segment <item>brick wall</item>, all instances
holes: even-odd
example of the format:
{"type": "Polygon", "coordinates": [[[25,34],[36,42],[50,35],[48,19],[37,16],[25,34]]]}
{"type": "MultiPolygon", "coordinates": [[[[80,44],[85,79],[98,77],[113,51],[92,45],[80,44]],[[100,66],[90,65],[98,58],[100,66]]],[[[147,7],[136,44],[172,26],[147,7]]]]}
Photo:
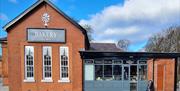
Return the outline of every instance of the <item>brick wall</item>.
{"type": "MultiPolygon", "coordinates": [[[[174,80],[175,68],[174,70],[175,66],[175,59],[171,59],[161,58],[163,59],[158,58],[160,59],[155,59],[154,64],[154,83],[155,91],[174,91],[174,82],[175,78],[174,80]]],[[[148,62],[148,78],[149,80],[153,80],[153,59],[150,59],[148,62]]]]}
{"type": "Polygon", "coordinates": [[[6,43],[2,43],[2,70],[3,84],[4,86],[8,86],[9,82],[8,81],[8,52],[7,43],[5,42],[6,43]]]}

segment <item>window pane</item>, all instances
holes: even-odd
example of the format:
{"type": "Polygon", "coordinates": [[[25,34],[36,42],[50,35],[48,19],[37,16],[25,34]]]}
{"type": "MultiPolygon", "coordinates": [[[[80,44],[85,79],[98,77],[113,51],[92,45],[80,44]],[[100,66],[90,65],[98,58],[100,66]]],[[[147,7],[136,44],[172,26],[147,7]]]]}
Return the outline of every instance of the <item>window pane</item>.
{"type": "Polygon", "coordinates": [[[121,65],[114,65],[113,68],[113,74],[114,80],[122,80],[122,69],[121,65]]]}
{"type": "Polygon", "coordinates": [[[131,65],[130,68],[130,77],[131,81],[137,81],[137,65],[131,65]]]}
{"type": "Polygon", "coordinates": [[[129,60],[130,59],[126,59],[122,61],[124,62],[122,63],[127,64],[137,64],[137,60],[133,59],[129,60]]]}
{"type": "Polygon", "coordinates": [[[114,60],[114,64],[121,64],[122,62],[122,60],[114,60]]]}
{"type": "Polygon", "coordinates": [[[84,60],[85,62],[85,64],[93,64],[93,60],[89,59],[84,60]]]}
{"type": "MultiPolygon", "coordinates": [[[[33,65],[33,59],[30,60],[30,65],[33,65]]],[[[32,57],[32,56],[31,55],[31,57],[32,57]]]]}
{"type": "Polygon", "coordinates": [[[129,61],[131,60],[125,60],[127,59],[123,60],[123,64],[129,64],[129,61]]]}
{"type": "Polygon", "coordinates": [[[51,72],[51,67],[47,67],[49,66],[45,67],[45,72],[51,72]]]}
{"type": "Polygon", "coordinates": [[[98,80],[104,80],[102,79],[103,77],[103,65],[95,65],[95,79],[98,80]]]}
{"type": "Polygon", "coordinates": [[[68,61],[66,61],[68,60],[64,61],[64,65],[68,66],[66,65],[68,65],[68,61]]]}
{"type": "Polygon", "coordinates": [[[103,64],[105,62],[102,60],[95,60],[95,62],[94,60],[95,64],[103,64]]]}
{"type": "Polygon", "coordinates": [[[104,59],[104,64],[112,64],[112,60],[110,59],[106,59],[105,61],[104,59]]]}
{"type": "Polygon", "coordinates": [[[124,67],[124,80],[129,80],[129,67],[124,67]]]}
{"type": "Polygon", "coordinates": [[[60,47],[60,62],[61,60],[60,64],[61,62],[60,68],[61,66],[60,74],[61,78],[59,79],[63,79],[61,80],[66,79],[67,80],[68,79],[69,79],[68,71],[69,73],[68,68],[68,63],[69,65],[68,60],[69,62],[68,53],[68,47],[60,47]]]}
{"type": "Polygon", "coordinates": [[[104,79],[107,80],[112,80],[112,65],[104,65],[104,79]]]}
{"type": "Polygon", "coordinates": [[[94,65],[85,65],[85,80],[94,80],[94,65]]]}
{"type": "Polygon", "coordinates": [[[27,72],[27,77],[30,77],[30,72],[27,72]]]}
{"type": "Polygon", "coordinates": [[[45,77],[48,77],[48,73],[46,71],[45,73],[45,77]]]}
{"type": "Polygon", "coordinates": [[[68,71],[68,67],[62,67],[62,73],[67,73],[68,71]]]}
{"type": "Polygon", "coordinates": [[[139,64],[147,64],[147,61],[145,60],[139,60],[139,64]]]}
{"type": "Polygon", "coordinates": [[[26,80],[34,78],[34,69],[33,71],[34,67],[33,69],[34,65],[33,63],[34,59],[34,47],[32,46],[25,46],[25,73],[26,71],[25,75],[25,79],[28,79],[26,80]]]}
{"type": "Polygon", "coordinates": [[[139,80],[147,80],[147,66],[145,65],[140,65],[139,68],[139,80]]]}
{"type": "Polygon", "coordinates": [[[48,46],[44,46],[43,49],[43,62],[44,60],[43,64],[44,62],[43,69],[43,74],[44,78],[43,76],[44,79],[48,78],[52,78],[51,77],[52,72],[51,74],[52,69],[51,71],[52,67],[51,68],[52,64],[51,66],[52,58],[52,48],[48,46]]]}

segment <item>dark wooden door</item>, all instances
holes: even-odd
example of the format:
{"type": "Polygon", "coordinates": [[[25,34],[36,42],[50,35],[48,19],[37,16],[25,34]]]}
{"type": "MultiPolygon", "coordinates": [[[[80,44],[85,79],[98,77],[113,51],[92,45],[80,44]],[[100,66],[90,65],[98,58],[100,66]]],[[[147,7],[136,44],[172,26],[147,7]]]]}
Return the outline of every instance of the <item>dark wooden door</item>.
{"type": "Polygon", "coordinates": [[[164,65],[158,65],[157,70],[157,91],[163,91],[164,85],[163,87],[164,81],[164,65]]]}

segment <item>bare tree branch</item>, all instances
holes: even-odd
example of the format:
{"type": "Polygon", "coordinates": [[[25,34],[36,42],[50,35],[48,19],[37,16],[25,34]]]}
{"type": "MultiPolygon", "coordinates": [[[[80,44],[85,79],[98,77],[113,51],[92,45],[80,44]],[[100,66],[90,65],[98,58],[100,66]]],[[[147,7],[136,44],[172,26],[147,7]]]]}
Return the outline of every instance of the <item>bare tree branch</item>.
{"type": "Polygon", "coordinates": [[[164,31],[157,34],[151,37],[148,41],[148,42],[145,47],[145,50],[149,52],[180,52],[180,26],[176,27],[171,27],[166,30],[164,30],[164,31]]]}

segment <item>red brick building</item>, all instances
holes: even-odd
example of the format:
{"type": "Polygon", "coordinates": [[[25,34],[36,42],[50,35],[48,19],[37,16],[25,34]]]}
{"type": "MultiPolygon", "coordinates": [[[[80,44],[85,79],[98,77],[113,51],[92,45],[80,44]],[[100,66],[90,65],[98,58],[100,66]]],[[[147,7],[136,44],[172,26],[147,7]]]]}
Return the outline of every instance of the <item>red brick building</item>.
{"type": "MultiPolygon", "coordinates": [[[[8,34],[7,36],[7,40],[2,40],[2,50],[3,50],[2,54],[3,56],[2,58],[5,65],[8,61],[8,72],[5,68],[4,77],[4,83],[9,86],[10,91],[82,91],[82,61],[78,51],[81,49],[85,49],[89,46],[88,40],[85,30],[79,25],[54,6],[52,3],[47,0],[40,0],[34,4],[24,12],[15,19],[13,20],[4,27],[8,34]],[[61,33],[65,39],[59,42],[45,42],[31,42],[27,39],[28,33],[27,35],[28,28],[39,29],[40,33],[48,33],[41,30],[47,29],[49,33],[49,29],[56,31],[64,31],[61,33]],[[64,49],[68,54],[68,62],[65,69],[69,73],[60,73],[60,62],[61,58],[60,49],[64,49]],[[47,50],[51,58],[48,62],[43,64],[43,60],[46,61],[49,59],[43,59],[42,55],[44,51],[43,48],[47,50]],[[47,13],[50,17],[50,21],[48,22],[48,26],[45,26],[42,20],[42,16],[47,13]],[[32,52],[31,56],[33,56],[33,60],[29,59],[26,59],[24,53],[29,50],[32,52]],[[64,79],[60,78],[60,75],[66,75],[64,79]],[[24,63],[28,61],[30,63],[24,63]],[[29,68],[25,68],[26,65],[29,68]],[[46,73],[42,72],[45,71],[46,73]],[[31,72],[25,72],[30,71],[31,72]],[[31,64],[32,61],[32,66],[31,64]]],[[[48,35],[42,38],[43,39],[47,37],[52,35],[48,35]]],[[[56,34],[51,36],[57,36],[56,34]]],[[[43,35],[38,34],[42,37],[43,35]]]]}
{"type": "Polygon", "coordinates": [[[154,84],[155,91],[175,91],[176,72],[175,68],[177,65],[177,58],[180,54],[178,53],[141,53],[137,52],[131,53],[121,52],[121,50],[117,48],[115,44],[105,43],[91,43],[90,45],[87,35],[86,30],[56,7],[52,3],[47,0],[39,0],[16,18],[4,26],[4,30],[8,33],[7,38],[1,38],[0,41],[2,45],[2,56],[3,78],[3,84],[9,86],[10,91],[119,91],[120,88],[124,91],[142,91],[147,88],[148,80],[153,80],[154,84]],[[107,59],[109,61],[104,61],[107,59]]]}

